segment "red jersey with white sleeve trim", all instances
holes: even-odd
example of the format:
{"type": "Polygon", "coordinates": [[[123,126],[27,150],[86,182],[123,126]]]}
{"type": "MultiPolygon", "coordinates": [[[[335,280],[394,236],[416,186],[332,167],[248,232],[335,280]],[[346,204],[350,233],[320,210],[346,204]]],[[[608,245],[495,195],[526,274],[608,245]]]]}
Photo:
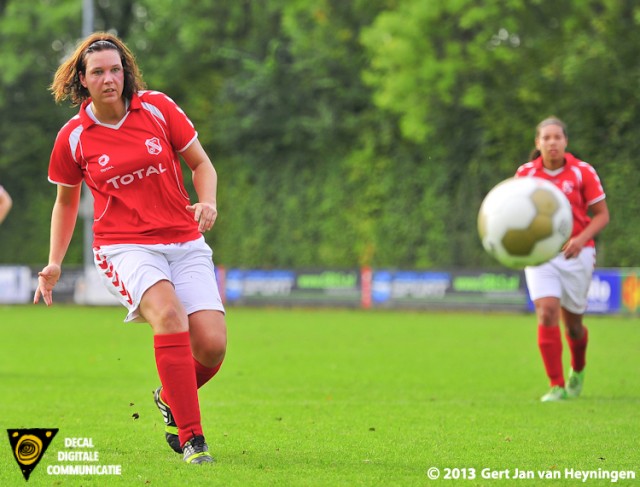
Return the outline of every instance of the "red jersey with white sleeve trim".
{"type": "MultiPolygon", "coordinates": [[[[517,170],[515,177],[539,177],[550,181],[563,191],[571,205],[573,217],[573,226],[571,238],[582,232],[591,220],[588,214],[588,207],[604,199],[605,195],[601,182],[594,168],[589,164],[578,159],[570,153],[565,153],[565,165],[554,171],[544,168],[541,156],[520,166],[517,170]]],[[[586,243],[586,246],[596,246],[593,239],[586,243]]]]}
{"type": "Polygon", "coordinates": [[[198,224],[186,207],[190,202],[183,180],[179,154],[188,148],[198,137],[195,128],[184,112],[165,94],[155,91],[140,91],[132,97],[126,115],[117,125],[100,124],[90,113],[90,100],[85,101],[77,114],[59,131],[51,154],[48,177],[51,183],[69,186],[75,186],[85,181],[94,196],[94,220],[93,229],[95,246],[124,243],[153,244],[181,243],[199,238],[198,224]]]}

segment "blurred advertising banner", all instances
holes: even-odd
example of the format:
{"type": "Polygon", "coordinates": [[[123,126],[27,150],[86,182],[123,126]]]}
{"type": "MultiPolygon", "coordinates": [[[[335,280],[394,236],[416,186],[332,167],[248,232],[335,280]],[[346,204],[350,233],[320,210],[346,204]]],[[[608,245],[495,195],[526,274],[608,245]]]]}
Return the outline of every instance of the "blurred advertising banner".
{"type": "Polygon", "coordinates": [[[612,314],[620,312],[621,308],[621,271],[613,269],[602,269],[594,272],[589,290],[588,297],[587,313],[597,313],[612,314]]]}
{"type": "MultiPolygon", "coordinates": [[[[283,269],[242,269],[217,266],[216,271],[220,295],[227,306],[309,306],[359,307],[366,309],[378,309],[391,308],[534,312],[533,304],[529,299],[523,271],[513,270],[443,270],[431,271],[363,268],[342,270],[322,269],[301,270],[283,269]]],[[[640,268],[602,268],[594,272],[589,290],[587,314],[640,314],[640,268]]],[[[110,295],[99,280],[93,268],[65,267],[54,292],[56,302],[71,302],[83,305],[118,305],[117,300],[110,295]]],[[[0,266],[0,304],[22,304],[31,302],[37,285],[38,269],[15,265],[0,266]]]]}
{"type": "Polygon", "coordinates": [[[525,310],[527,299],[523,273],[518,271],[501,271],[497,272],[477,271],[432,271],[378,270],[373,272],[371,288],[373,307],[449,308],[454,309],[525,310]]]}
{"type": "Polygon", "coordinates": [[[626,313],[635,314],[640,313],[640,268],[636,269],[622,269],[621,274],[621,310],[626,313]]]}
{"type": "Polygon", "coordinates": [[[322,270],[297,271],[291,270],[251,270],[229,269],[225,271],[224,288],[225,303],[232,304],[257,305],[262,304],[291,306],[302,305],[360,306],[361,300],[361,276],[359,270],[348,270],[344,271],[322,270]]]}
{"type": "Polygon", "coordinates": [[[25,303],[33,300],[33,294],[31,290],[31,272],[29,267],[25,266],[0,266],[0,303],[25,303]]]}

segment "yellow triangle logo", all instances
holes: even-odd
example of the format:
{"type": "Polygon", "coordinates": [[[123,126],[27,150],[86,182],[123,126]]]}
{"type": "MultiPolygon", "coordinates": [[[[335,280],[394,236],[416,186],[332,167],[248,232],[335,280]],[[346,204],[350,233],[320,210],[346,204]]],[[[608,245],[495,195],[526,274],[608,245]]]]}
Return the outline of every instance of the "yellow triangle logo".
{"type": "Polygon", "coordinates": [[[42,429],[40,428],[32,428],[30,429],[7,429],[9,439],[14,456],[20,468],[25,479],[28,481],[29,477],[41,459],[57,432],[57,428],[42,429]]]}

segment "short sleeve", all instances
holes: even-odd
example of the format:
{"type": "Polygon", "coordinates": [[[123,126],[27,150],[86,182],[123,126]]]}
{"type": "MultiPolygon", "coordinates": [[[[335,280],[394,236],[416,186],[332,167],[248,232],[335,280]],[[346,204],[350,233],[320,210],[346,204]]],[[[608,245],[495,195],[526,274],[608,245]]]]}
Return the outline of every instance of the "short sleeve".
{"type": "Polygon", "coordinates": [[[75,159],[73,151],[73,141],[78,139],[81,131],[83,127],[79,126],[75,130],[69,131],[64,128],[59,133],[55,141],[53,149],[50,158],[48,177],[49,181],[55,184],[60,184],[66,186],[76,186],[82,182],[83,178],[83,173],[79,163],[75,159]]]}
{"type": "Polygon", "coordinates": [[[605,193],[602,184],[598,175],[594,168],[590,164],[582,162],[581,167],[581,171],[583,175],[583,191],[585,200],[589,206],[594,204],[604,199],[605,199],[605,193]]]}

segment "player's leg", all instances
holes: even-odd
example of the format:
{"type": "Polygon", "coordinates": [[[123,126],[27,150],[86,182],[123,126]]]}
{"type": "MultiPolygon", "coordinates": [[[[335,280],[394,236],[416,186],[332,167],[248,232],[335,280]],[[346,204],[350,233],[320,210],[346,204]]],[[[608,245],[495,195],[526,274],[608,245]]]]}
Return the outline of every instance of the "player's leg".
{"type": "Polygon", "coordinates": [[[214,265],[212,259],[212,250],[202,238],[195,241],[182,244],[172,249],[169,259],[173,281],[179,299],[183,303],[188,315],[194,366],[196,372],[198,388],[210,380],[218,371],[225,356],[227,341],[227,333],[225,319],[225,311],[218,288],[214,265]]]}
{"type": "Polygon", "coordinates": [[[588,329],[583,323],[583,315],[570,312],[566,308],[562,308],[562,315],[566,330],[566,337],[571,354],[571,367],[574,372],[581,372],[585,368],[586,362],[586,352],[588,341],[588,329]]]}
{"type": "Polygon", "coordinates": [[[96,269],[108,290],[129,310],[125,321],[149,322],[154,332],[154,345],[158,372],[163,386],[157,389],[154,395],[157,404],[164,416],[167,441],[175,451],[182,452],[182,445],[186,440],[180,440],[175,418],[168,404],[172,404],[179,421],[196,432],[201,432],[200,417],[193,361],[191,353],[187,313],[177,296],[171,282],[171,271],[169,263],[160,251],[168,246],[119,244],[94,248],[96,269]],[[186,394],[182,394],[182,388],[186,390],[186,394]]]}
{"type": "Polygon", "coordinates": [[[187,313],[177,296],[171,282],[164,280],[155,284],[146,291],[141,300],[139,310],[141,315],[151,326],[154,332],[154,343],[156,363],[162,387],[156,394],[164,404],[171,405],[170,414],[175,420],[178,430],[179,446],[184,450],[185,460],[190,463],[199,463],[212,461],[204,441],[191,348],[187,313]]]}
{"type": "Polygon", "coordinates": [[[207,383],[220,369],[226,353],[227,337],[225,318],[224,314],[220,311],[216,310],[202,310],[192,313],[189,317],[189,326],[194,365],[196,374],[196,378],[198,389],[207,383]]]}
{"type": "MultiPolygon", "coordinates": [[[[212,259],[212,251],[202,237],[197,240],[168,246],[163,250],[170,268],[170,273],[177,298],[182,304],[186,312],[189,334],[191,371],[197,388],[209,380],[218,371],[226,351],[226,327],[224,317],[224,309],[217,285],[215,271],[212,259]]],[[[207,451],[206,443],[184,446],[185,461],[194,452],[201,450],[207,451]]],[[[178,433],[182,442],[185,432],[178,421],[178,433]]],[[[174,406],[169,397],[169,404],[173,410],[174,406]]]]}
{"type": "MultiPolygon", "coordinates": [[[[226,328],[224,316],[220,311],[205,311],[194,312],[189,317],[190,340],[197,388],[201,387],[217,374],[222,364],[226,350],[226,328]]],[[[162,395],[162,387],[158,387],[154,393],[154,398],[156,405],[163,415],[165,426],[165,439],[172,449],[178,453],[183,453],[178,434],[178,428],[167,400],[162,395]]]]}
{"type": "Polygon", "coordinates": [[[538,299],[534,302],[538,321],[538,345],[545,368],[546,373],[549,379],[551,390],[540,399],[544,402],[564,399],[566,395],[564,388],[565,384],[562,362],[562,341],[559,323],[560,309],[560,302],[558,298],[552,297],[546,297],[538,299]]]}
{"type": "Polygon", "coordinates": [[[571,355],[571,368],[566,389],[569,397],[577,397],[581,394],[584,383],[586,360],[586,353],[588,341],[588,329],[583,323],[583,315],[573,313],[563,308],[562,314],[566,329],[566,337],[571,355]]]}
{"type": "Polygon", "coordinates": [[[581,394],[584,382],[586,359],[586,354],[589,336],[587,327],[583,324],[583,316],[587,308],[588,300],[588,293],[593,273],[595,262],[595,248],[587,247],[582,249],[578,257],[566,260],[566,267],[562,272],[563,294],[561,299],[562,313],[562,320],[565,326],[565,333],[571,356],[571,366],[567,388],[567,392],[570,397],[577,397],[581,394]]]}
{"type": "Polygon", "coordinates": [[[560,329],[560,302],[561,290],[559,274],[556,264],[557,258],[548,263],[534,267],[526,267],[525,273],[529,295],[534,303],[538,325],[537,329],[538,345],[545,369],[551,387],[550,391],[541,398],[543,402],[559,400],[566,398],[565,383],[562,362],[562,339],[560,329]]]}

